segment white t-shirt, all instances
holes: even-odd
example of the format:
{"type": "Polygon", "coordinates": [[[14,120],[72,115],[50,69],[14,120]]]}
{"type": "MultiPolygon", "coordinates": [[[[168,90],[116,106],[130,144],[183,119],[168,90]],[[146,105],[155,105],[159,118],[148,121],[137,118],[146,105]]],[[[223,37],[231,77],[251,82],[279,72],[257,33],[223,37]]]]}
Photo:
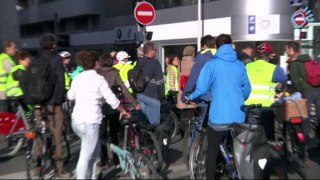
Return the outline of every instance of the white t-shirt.
{"type": "Polygon", "coordinates": [[[88,70],[83,72],[76,76],[72,82],[70,89],[67,94],[69,100],[75,100],[75,106],[72,115],[72,121],[75,123],[96,123],[101,124],[102,117],[101,106],[104,98],[108,104],[114,109],[115,109],[119,106],[120,102],[109,87],[107,82],[104,77],[98,74],[93,70],[88,70]]]}

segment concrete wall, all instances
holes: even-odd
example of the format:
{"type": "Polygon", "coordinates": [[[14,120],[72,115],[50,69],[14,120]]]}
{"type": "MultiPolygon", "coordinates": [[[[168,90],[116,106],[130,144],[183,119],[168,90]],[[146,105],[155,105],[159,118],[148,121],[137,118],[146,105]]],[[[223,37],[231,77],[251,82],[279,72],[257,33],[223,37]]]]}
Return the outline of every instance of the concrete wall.
{"type": "Polygon", "coordinates": [[[20,31],[18,15],[16,9],[16,0],[0,0],[0,40],[1,44],[3,41],[12,41],[19,42],[20,38],[20,31]]]}

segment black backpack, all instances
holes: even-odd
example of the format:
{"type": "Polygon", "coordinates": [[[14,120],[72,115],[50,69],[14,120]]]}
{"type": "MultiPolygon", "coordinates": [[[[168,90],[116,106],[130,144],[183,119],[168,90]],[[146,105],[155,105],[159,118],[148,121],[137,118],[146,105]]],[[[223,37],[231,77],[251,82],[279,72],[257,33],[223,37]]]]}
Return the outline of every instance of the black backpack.
{"type": "Polygon", "coordinates": [[[145,62],[140,66],[138,62],[134,68],[128,71],[128,77],[129,83],[132,89],[135,93],[138,93],[143,92],[147,85],[149,81],[148,80],[145,76],[143,72],[143,66],[147,63],[145,62]]]}
{"type": "Polygon", "coordinates": [[[42,104],[47,102],[52,96],[53,95],[54,81],[51,64],[49,60],[44,58],[39,57],[31,61],[30,65],[29,66],[26,71],[25,76],[22,81],[22,87],[24,94],[26,102],[30,104],[42,104]]]}

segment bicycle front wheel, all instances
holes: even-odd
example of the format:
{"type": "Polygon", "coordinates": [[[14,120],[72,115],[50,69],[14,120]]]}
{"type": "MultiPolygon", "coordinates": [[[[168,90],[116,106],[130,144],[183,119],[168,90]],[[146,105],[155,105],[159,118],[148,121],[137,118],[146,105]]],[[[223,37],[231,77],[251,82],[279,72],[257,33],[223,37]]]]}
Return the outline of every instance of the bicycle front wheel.
{"type": "Polygon", "coordinates": [[[190,179],[206,179],[206,175],[205,168],[206,168],[205,164],[206,158],[207,144],[207,140],[206,133],[203,132],[198,134],[193,143],[190,150],[189,165],[190,179]]]}

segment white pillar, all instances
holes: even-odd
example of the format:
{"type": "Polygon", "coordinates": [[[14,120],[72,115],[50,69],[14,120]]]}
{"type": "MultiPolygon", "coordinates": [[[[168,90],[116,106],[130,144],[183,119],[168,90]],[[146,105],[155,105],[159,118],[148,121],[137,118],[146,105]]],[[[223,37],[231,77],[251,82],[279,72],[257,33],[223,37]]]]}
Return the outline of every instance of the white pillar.
{"type": "Polygon", "coordinates": [[[201,0],[198,0],[198,29],[197,44],[197,50],[200,51],[201,49],[201,43],[200,43],[202,35],[202,19],[201,15],[202,13],[201,8],[202,10],[201,5],[202,7],[201,2],[201,0]]]}

